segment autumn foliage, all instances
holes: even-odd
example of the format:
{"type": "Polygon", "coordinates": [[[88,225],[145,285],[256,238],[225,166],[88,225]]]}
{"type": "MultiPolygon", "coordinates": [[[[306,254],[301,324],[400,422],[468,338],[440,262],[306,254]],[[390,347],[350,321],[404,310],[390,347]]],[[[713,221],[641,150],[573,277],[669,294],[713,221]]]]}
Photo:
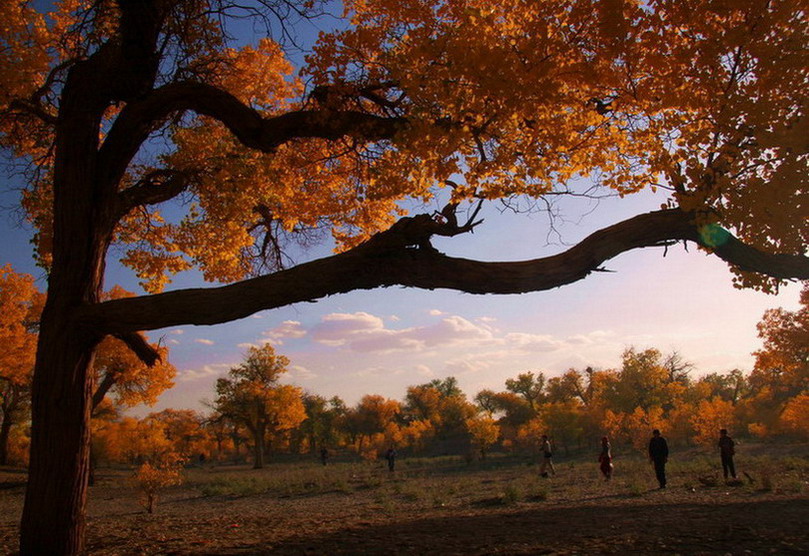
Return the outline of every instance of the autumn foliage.
{"type": "MultiPolygon", "coordinates": [[[[45,4],[13,1],[0,3],[0,143],[27,177],[20,203],[35,230],[36,259],[50,274],[42,317],[33,383],[31,468],[22,529],[22,553],[81,553],[83,548],[94,356],[104,338],[114,335],[151,366],[161,355],[139,332],[188,323],[209,324],[237,319],[261,310],[360,288],[400,285],[505,293],[546,289],[584,278],[605,260],[627,250],[690,241],[731,263],[739,285],[770,289],[787,278],[809,278],[807,215],[805,92],[807,77],[805,4],[788,0],[584,0],[526,2],[522,0],[348,0],[340,29],[320,37],[297,75],[279,42],[266,38],[236,46],[232,24],[246,18],[268,32],[317,13],[320,2],[268,1],[236,3],[213,0],[62,0],[45,4]],[[562,257],[516,266],[450,259],[432,248],[429,238],[470,232],[480,221],[458,222],[459,203],[502,199],[514,206],[592,186],[622,196],[647,188],[668,190],[666,208],[616,224],[608,235],[596,234],[562,257]],[[196,266],[208,280],[231,282],[269,271],[273,274],[225,288],[104,301],[105,261],[113,245],[150,294],[164,289],[173,274],[196,266]],[[308,245],[329,233],[344,254],[282,272],[292,245],[308,245]],[[407,201],[447,203],[440,214],[421,214],[393,225],[407,201]],[[43,501],[54,496],[64,506],[52,507],[43,501]]],[[[453,414],[440,422],[426,416],[438,437],[465,422],[464,407],[448,399],[453,414]]],[[[651,398],[640,405],[647,414],[659,405],[651,398]]]]}

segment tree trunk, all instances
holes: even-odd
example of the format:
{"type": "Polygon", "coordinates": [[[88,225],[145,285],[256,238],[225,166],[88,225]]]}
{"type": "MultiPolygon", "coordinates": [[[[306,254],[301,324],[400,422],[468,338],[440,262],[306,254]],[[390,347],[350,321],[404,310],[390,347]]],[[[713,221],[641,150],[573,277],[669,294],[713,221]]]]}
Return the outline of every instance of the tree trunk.
{"type": "Polygon", "coordinates": [[[2,423],[0,423],[0,465],[8,465],[8,445],[10,430],[12,424],[12,420],[9,413],[4,411],[2,423]]]}
{"type": "Polygon", "coordinates": [[[264,466],[264,431],[258,429],[253,433],[254,439],[254,469],[262,469],[264,466]]]}
{"type": "Polygon", "coordinates": [[[89,470],[90,420],[92,405],[92,366],[95,349],[104,334],[95,328],[76,324],[73,319],[79,307],[98,303],[103,285],[104,262],[113,227],[110,209],[116,192],[97,183],[97,159],[100,122],[106,103],[95,96],[97,69],[85,62],[74,65],[65,83],[56,136],[53,181],[54,203],[52,264],[49,277],[47,299],[41,318],[32,390],[32,425],[29,474],[21,525],[21,554],[75,555],[84,551],[85,508],[89,470]]]}
{"type": "Polygon", "coordinates": [[[32,432],[28,483],[22,520],[20,549],[22,554],[78,554],[84,551],[85,508],[89,470],[90,408],[92,391],[89,370],[92,363],[95,342],[85,334],[71,327],[62,325],[67,319],[55,317],[53,313],[43,318],[35,373],[38,377],[34,384],[32,411],[32,432]]]}

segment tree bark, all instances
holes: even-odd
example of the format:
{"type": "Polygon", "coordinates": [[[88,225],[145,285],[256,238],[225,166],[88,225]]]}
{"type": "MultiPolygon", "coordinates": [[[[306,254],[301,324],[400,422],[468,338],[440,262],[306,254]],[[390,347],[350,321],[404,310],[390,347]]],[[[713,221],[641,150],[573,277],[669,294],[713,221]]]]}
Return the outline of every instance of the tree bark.
{"type": "Polygon", "coordinates": [[[12,419],[8,411],[3,411],[3,419],[1,424],[0,422],[0,465],[8,465],[8,446],[11,424],[12,426],[12,419]]]}
{"type": "Polygon", "coordinates": [[[253,431],[254,443],[254,462],[253,469],[263,469],[264,465],[264,432],[257,429],[253,431]]]}
{"type": "Polygon", "coordinates": [[[55,146],[53,262],[49,278],[47,299],[41,319],[32,392],[32,427],[29,474],[21,526],[21,554],[78,554],[84,550],[85,509],[89,469],[89,451],[92,380],[91,370],[95,348],[103,335],[96,330],[73,324],[73,316],[80,305],[98,303],[103,285],[104,259],[112,228],[109,214],[103,213],[114,191],[105,190],[95,181],[100,118],[106,105],[93,91],[98,68],[85,61],[75,66],[64,86],[55,146]]]}

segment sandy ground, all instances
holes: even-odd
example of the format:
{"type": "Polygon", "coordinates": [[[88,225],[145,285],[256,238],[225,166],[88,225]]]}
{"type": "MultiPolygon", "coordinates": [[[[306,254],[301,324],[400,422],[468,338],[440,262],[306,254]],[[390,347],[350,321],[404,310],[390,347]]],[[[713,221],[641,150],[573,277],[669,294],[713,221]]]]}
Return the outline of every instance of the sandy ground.
{"type": "MultiPolygon", "coordinates": [[[[174,488],[165,494],[155,514],[145,514],[123,472],[101,471],[99,484],[91,489],[88,513],[88,553],[101,555],[172,554],[622,554],[809,554],[809,489],[792,484],[792,489],[715,486],[697,486],[687,477],[672,477],[667,491],[652,489],[653,478],[644,477],[645,488],[639,490],[637,477],[617,478],[610,483],[601,482],[595,472],[583,477],[574,470],[560,469],[559,476],[538,482],[541,494],[506,498],[501,494],[514,481],[535,473],[535,469],[475,470],[431,483],[421,474],[391,473],[375,467],[376,481],[371,488],[359,483],[349,490],[285,495],[274,492],[236,496],[204,496],[193,484],[174,488]]],[[[0,553],[14,554],[24,486],[22,472],[0,471],[0,553]]]]}

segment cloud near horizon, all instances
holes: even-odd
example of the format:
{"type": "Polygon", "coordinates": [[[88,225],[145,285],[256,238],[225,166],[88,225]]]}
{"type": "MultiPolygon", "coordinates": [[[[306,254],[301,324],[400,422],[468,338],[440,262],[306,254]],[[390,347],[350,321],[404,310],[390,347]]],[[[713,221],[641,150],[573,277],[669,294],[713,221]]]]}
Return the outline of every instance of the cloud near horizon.
{"type": "Polygon", "coordinates": [[[494,341],[493,335],[487,328],[479,326],[460,316],[449,316],[432,325],[395,329],[387,328],[382,318],[363,312],[352,313],[334,313],[324,316],[321,322],[312,328],[311,336],[314,341],[328,346],[344,348],[352,351],[368,353],[388,353],[398,351],[420,351],[431,348],[464,344],[471,342],[480,345],[494,341]]]}
{"type": "Polygon", "coordinates": [[[176,382],[189,382],[217,375],[224,375],[233,366],[230,364],[211,364],[207,365],[204,365],[200,368],[179,370],[175,378],[176,382]]]}

